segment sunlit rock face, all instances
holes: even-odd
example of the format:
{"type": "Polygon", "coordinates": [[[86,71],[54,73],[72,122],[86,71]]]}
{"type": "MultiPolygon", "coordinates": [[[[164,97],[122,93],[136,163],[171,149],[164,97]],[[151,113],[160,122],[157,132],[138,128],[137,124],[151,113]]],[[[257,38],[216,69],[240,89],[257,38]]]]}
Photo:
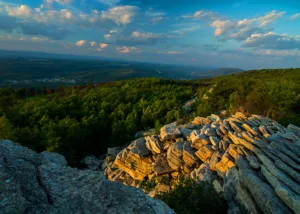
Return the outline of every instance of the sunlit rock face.
{"type": "MultiPolygon", "coordinates": [[[[147,213],[149,214],[174,213],[168,206],[161,201],[152,198],[136,188],[126,186],[120,183],[108,181],[101,171],[79,170],[75,168],[68,167],[65,158],[59,154],[46,152],[39,154],[31,150],[9,141],[0,141],[0,214],[30,214],[43,213],[48,214],[71,213],[85,213],[89,214],[100,213],[147,213]]],[[[94,169],[99,165],[96,159],[90,157],[84,161],[94,169]]],[[[141,151],[138,155],[145,155],[145,151],[141,151]]]]}
{"type": "Polygon", "coordinates": [[[293,125],[286,127],[269,118],[256,115],[245,115],[241,113],[237,113],[228,117],[223,117],[212,115],[206,118],[196,117],[191,123],[180,125],[173,123],[163,126],[159,136],[155,135],[138,139],[140,149],[132,151],[134,143],[119,153],[116,159],[111,158],[106,164],[105,175],[111,180],[121,182],[130,186],[141,187],[147,193],[152,196],[159,192],[166,192],[176,187],[180,176],[189,177],[199,182],[205,181],[210,183],[216,188],[217,192],[222,192],[229,205],[228,213],[300,213],[300,128],[293,125]],[[151,184],[151,188],[142,186],[142,182],[151,184]],[[130,166],[130,162],[135,162],[134,167],[130,166]]]}

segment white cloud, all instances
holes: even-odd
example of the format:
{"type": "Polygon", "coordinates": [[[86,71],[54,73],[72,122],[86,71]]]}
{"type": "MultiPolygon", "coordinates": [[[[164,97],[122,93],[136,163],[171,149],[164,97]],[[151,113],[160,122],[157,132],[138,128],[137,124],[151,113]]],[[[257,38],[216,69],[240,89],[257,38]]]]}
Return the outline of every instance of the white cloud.
{"type": "Polygon", "coordinates": [[[71,19],[73,15],[72,13],[73,12],[67,9],[62,9],[60,12],[64,18],[69,19],[71,19]]]}
{"type": "Polygon", "coordinates": [[[45,41],[49,41],[49,39],[47,38],[34,37],[33,36],[31,40],[34,42],[40,42],[45,41]]]}
{"type": "Polygon", "coordinates": [[[174,55],[183,54],[183,52],[169,51],[167,52],[159,52],[159,54],[161,54],[174,55]]]}
{"type": "Polygon", "coordinates": [[[97,42],[93,41],[92,41],[89,43],[91,47],[93,47],[97,45],[97,42]]]}
{"type": "Polygon", "coordinates": [[[146,11],[145,15],[150,18],[150,22],[153,24],[155,24],[165,19],[166,17],[165,18],[166,13],[162,12],[156,12],[152,10],[148,10],[150,11],[146,11]]]}
{"type": "Polygon", "coordinates": [[[241,20],[237,22],[237,27],[243,27],[251,25],[255,23],[256,23],[260,26],[263,27],[281,18],[282,18],[285,13],[286,12],[278,12],[275,10],[272,11],[267,13],[263,16],[256,18],[251,19],[247,19],[241,20]]]}
{"type": "Polygon", "coordinates": [[[164,16],[167,14],[163,12],[146,11],[145,14],[146,16],[151,17],[159,17],[164,16]]]}
{"type": "Polygon", "coordinates": [[[292,15],[290,18],[290,20],[295,20],[299,18],[300,18],[300,13],[299,13],[292,15]]]}
{"type": "Polygon", "coordinates": [[[209,11],[202,10],[198,10],[200,11],[196,11],[194,14],[184,15],[180,17],[186,19],[192,18],[190,19],[203,20],[215,20],[219,18],[219,17],[218,13],[209,11]]]}
{"type": "Polygon", "coordinates": [[[80,41],[76,42],[76,46],[80,47],[84,46],[87,42],[86,40],[78,40],[80,41]]]}
{"type": "Polygon", "coordinates": [[[34,17],[36,21],[40,22],[49,23],[66,23],[66,22],[70,23],[70,21],[74,21],[74,20],[79,18],[74,16],[72,11],[68,9],[62,9],[58,11],[56,10],[49,10],[45,12],[41,13],[38,14],[34,17]]]}
{"type": "Polygon", "coordinates": [[[109,46],[107,45],[109,44],[103,43],[101,43],[100,46],[101,49],[103,49],[109,46]]]}
{"type": "Polygon", "coordinates": [[[198,24],[200,23],[190,22],[184,22],[186,23],[181,23],[172,25],[172,27],[175,27],[176,29],[177,30],[173,30],[172,33],[178,33],[182,35],[186,34],[185,33],[194,31],[199,29],[202,27],[198,24]]]}
{"type": "Polygon", "coordinates": [[[161,38],[162,36],[161,34],[149,33],[144,33],[136,31],[132,33],[132,37],[142,39],[148,39],[161,38]]]}
{"type": "Polygon", "coordinates": [[[239,29],[241,30],[235,33],[230,34],[230,36],[225,38],[226,39],[230,39],[228,38],[234,39],[238,41],[243,41],[245,40],[253,34],[258,33],[265,33],[265,30],[259,27],[246,26],[245,28],[239,29]]]}
{"type": "Polygon", "coordinates": [[[104,43],[101,43],[97,49],[96,50],[100,52],[104,49],[108,47],[108,44],[104,43]]]}
{"type": "Polygon", "coordinates": [[[105,34],[104,37],[105,39],[109,39],[111,36],[111,34],[105,34]]]}
{"type": "Polygon", "coordinates": [[[165,19],[164,17],[154,17],[150,19],[151,23],[155,24],[165,19]]]}
{"type": "Polygon", "coordinates": [[[211,22],[211,27],[212,27],[216,28],[214,34],[217,38],[218,37],[222,35],[235,28],[235,23],[229,20],[224,21],[218,20],[217,20],[212,23],[211,22]]]}
{"type": "Polygon", "coordinates": [[[256,20],[259,22],[260,26],[265,26],[276,20],[281,18],[285,13],[286,12],[278,12],[277,14],[276,10],[274,10],[268,13],[265,14],[267,15],[257,18],[256,20]]]}
{"type": "Polygon", "coordinates": [[[124,46],[122,47],[118,47],[116,48],[117,52],[126,54],[129,53],[134,52],[138,52],[138,49],[134,47],[130,47],[124,46]]]}
{"type": "Polygon", "coordinates": [[[213,12],[209,12],[202,10],[198,11],[196,11],[193,16],[194,19],[200,19],[198,20],[207,19],[216,19],[218,15],[217,13],[213,12]]]}
{"type": "Polygon", "coordinates": [[[107,11],[102,11],[101,18],[106,19],[112,20],[114,22],[118,25],[122,24],[125,25],[131,23],[136,15],[139,9],[137,7],[133,6],[120,6],[112,8],[111,8],[107,11]]]}
{"type": "Polygon", "coordinates": [[[114,34],[118,33],[118,30],[114,29],[115,30],[110,30],[109,32],[110,34],[114,34]]]}
{"type": "Polygon", "coordinates": [[[120,1],[121,0],[96,0],[99,2],[103,4],[105,4],[111,6],[118,4],[120,1]]]}
{"type": "Polygon", "coordinates": [[[227,20],[223,21],[219,20],[213,21],[210,26],[214,28],[215,28],[215,36],[217,37],[221,37],[221,40],[225,40],[234,39],[239,41],[243,41],[253,34],[260,33],[265,33],[271,30],[264,27],[268,26],[267,25],[281,18],[285,13],[286,12],[277,12],[274,10],[272,11],[267,13],[263,16],[257,18],[240,20],[236,21],[227,20]]]}
{"type": "Polygon", "coordinates": [[[119,33],[110,38],[110,41],[115,44],[121,46],[125,46],[129,47],[141,45],[145,45],[149,46],[151,45],[155,45],[159,43],[164,43],[171,39],[177,39],[181,38],[178,34],[174,34],[170,33],[170,34],[163,33],[143,32],[137,31],[135,31],[130,34],[127,34],[130,32],[123,33],[119,33]]]}
{"type": "Polygon", "coordinates": [[[53,4],[51,3],[56,2],[62,5],[69,4],[73,2],[73,0],[45,0],[45,3],[49,4],[53,4]]]}
{"type": "Polygon", "coordinates": [[[12,7],[6,6],[5,8],[9,16],[24,17],[30,17],[32,12],[31,8],[26,5],[22,5],[18,7],[12,7]]]}
{"type": "Polygon", "coordinates": [[[276,34],[272,32],[267,32],[269,33],[261,34],[253,34],[248,38],[247,39],[244,45],[244,47],[252,47],[264,49],[270,49],[289,50],[296,49],[300,50],[300,39],[290,36],[283,34],[276,34]]]}
{"type": "Polygon", "coordinates": [[[251,20],[245,19],[243,20],[239,20],[237,23],[237,27],[239,28],[251,25],[251,23],[252,25],[255,20],[256,19],[249,19],[251,20]]]}
{"type": "Polygon", "coordinates": [[[290,56],[300,56],[300,51],[298,50],[257,50],[252,53],[258,55],[277,56],[285,56],[283,57],[290,56]]]}

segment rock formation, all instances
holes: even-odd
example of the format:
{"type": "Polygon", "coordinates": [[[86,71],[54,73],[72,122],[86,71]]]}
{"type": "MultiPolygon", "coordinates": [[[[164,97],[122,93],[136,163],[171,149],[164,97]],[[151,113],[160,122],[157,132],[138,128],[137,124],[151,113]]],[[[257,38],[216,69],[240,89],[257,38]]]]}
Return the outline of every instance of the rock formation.
{"type": "Polygon", "coordinates": [[[136,140],[118,154],[115,159],[110,157],[106,164],[105,174],[109,180],[120,182],[130,186],[141,187],[147,193],[152,196],[159,192],[166,192],[175,187],[180,175],[200,181],[209,181],[218,192],[222,192],[229,205],[228,213],[300,213],[300,128],[293,125],[284,127],[272,119],[256,115],[245,116],[241,112],[226,118],[222,118],[216,115],[212,115],[206,118],[196,117],[190,124],[178,125],[174,123],[163,126],[159,136],[149,136],[136,140]],[[151,184],[151,188],[145,188],[145,182],[151,184]]]}
{"type": "MultiPolygon", "coordinates": [[[[74,168],[68,167],[65,158],[59,154],[46,152],[39,154],[29,149],[23,147],[10,141],[0,141],[0,213],[4,214],[37,213],[89,213],[93,214],[98,213],[158,213],[175,213],[162,202],[151,198],[140,190],[117,183],[106,180],[102,172],[87,170],[79,170],[74,168]]],[[[84,161],[94,168],[99,165],[95,158],[89,158],[84,161]]],[[[144,147],[144,151],[135,151],[137,155],[144,155],[149,154],[148,150],[144,147]]],[[[133,151],[139,146],[136,143],[133,151]]],[[[115,153],[111,150],[110,153],[115,153]]]]}

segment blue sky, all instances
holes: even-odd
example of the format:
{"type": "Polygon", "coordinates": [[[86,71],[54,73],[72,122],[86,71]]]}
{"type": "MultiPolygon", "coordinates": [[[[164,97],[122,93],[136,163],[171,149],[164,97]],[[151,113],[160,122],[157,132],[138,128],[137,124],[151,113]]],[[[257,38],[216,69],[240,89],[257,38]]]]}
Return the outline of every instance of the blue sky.
{"type": "Polygon", "coordinates": [[[0,0],[0,49],[35,51],[92,56],[140,61],[176,64],[187,64],[205,66],[238,67],[245,69],[252,69],[286,67],[300,67],[300,0],[294,0],[155,0],[9,0],[5,1],[0,0]]]}

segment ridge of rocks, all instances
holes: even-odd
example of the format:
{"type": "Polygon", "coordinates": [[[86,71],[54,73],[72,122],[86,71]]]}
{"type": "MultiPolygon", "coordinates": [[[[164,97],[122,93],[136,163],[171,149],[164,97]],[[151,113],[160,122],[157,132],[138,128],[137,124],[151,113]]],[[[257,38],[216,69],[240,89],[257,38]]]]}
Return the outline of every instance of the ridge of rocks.
{"type": "Polygon", "coordinates": [[[126,148],[121,151],[110,155],[102,165],[105,175],[110,180],[141,188],[152,197],[159,192],[167,192],[171,189],[175,188],[180,175],[191,178],[197,181],[209,181],[218,192],[222,192],[229,206],[228,213],[272,213],[300,213],[300,128],[293,125],[286,127],[269,118],[257,115],[245,115],[241,113],[237,113],[228,117],[221,117],[215,114],[205,118],[197,117],[190,123],[179,125],[175,123],[168,124],[162,127],[159,135],[153,135],[137,139],[126,148]],[[152,189],[146,188],[140,184],[150,181],[155,184],[152,189]]]}

